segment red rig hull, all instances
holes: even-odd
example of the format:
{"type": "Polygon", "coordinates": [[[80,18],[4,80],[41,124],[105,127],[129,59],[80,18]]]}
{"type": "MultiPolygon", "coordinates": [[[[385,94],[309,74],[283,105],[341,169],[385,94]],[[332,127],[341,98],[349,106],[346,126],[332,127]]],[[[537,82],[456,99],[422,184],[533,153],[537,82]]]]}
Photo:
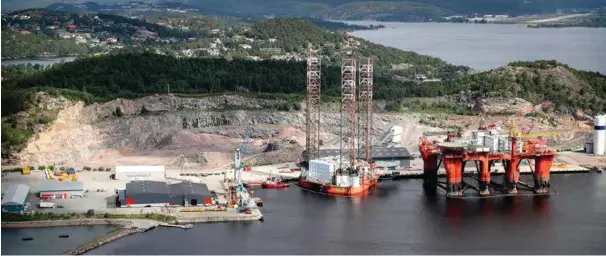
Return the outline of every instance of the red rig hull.
{"type": "Polygon", "coordinates": [[[341,187],[333,185],[326,185],[318,183],[311,182],[304,179],[300,177],[298,183],[300,187],[313,191],[328,194],[330,195],[345,196],[364,195],[369,193],[371,191],[377,186],[378,180],[377,178],[371,179],[366,181],[359,187],[341,187]]]}

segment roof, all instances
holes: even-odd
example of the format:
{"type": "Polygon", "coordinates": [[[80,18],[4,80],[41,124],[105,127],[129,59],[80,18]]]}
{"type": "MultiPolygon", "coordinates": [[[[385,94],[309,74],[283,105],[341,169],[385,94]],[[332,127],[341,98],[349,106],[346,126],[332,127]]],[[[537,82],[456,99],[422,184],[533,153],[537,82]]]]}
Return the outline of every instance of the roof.
{"type": "Polygon", "coordinates": [[[122,172],[120,173],[135,172],[158,172],[165,173],[165,166],[163,165],[157,165],[153,166],[116,166],[115,168],[115,172],[117,173],[122,172]]]}
{"type": "Polygon", "coordinates": [[[166,182],[154,181],[132,181],[126,184],[126,195],[131,196],[137,194],[166,194],[166,195],[170,194],[169,186],[166,182]]]}
{"type": "MultiPolygon", "coordinates": [[[[382,148],[376,147],[372,147],[372,159],[383,158],[412,158],[412,157],[408,150],[404,147],[394,147],[390,148],[380,147],[382,148]]],[[[320,149],[320,157],[333,156],[339,156],[339,149],[320,149]]],[[[360,152],[360,157],[362,154],[360,152]]]]}
{"type": "Polygon", "coordinates": [[[22,184],[17,184],[19,185],[14,185],[10,187],[9,188],[6,192],[1,202],[1,205],[22,205],[24,204],[30,189],[30,187],[22,184]]]}
{"type": "Polygon", "coordinates": [[[84,190],[84,186],[83,182],[79,181],[66,181],[60,182],[62,181],[48,180],[50,181],[45,181],[40,185],[39,190],[41,192],[63,191],[79,191],[84,190]]]}
{"type": "Polygon", "coordinates": [[[173,184],[169,185],[170,191],[173,195],[192,195],[211,196],[211,194],[207,186],[204,184],[199,183],[183,182],[184,183],[173,184]]]}

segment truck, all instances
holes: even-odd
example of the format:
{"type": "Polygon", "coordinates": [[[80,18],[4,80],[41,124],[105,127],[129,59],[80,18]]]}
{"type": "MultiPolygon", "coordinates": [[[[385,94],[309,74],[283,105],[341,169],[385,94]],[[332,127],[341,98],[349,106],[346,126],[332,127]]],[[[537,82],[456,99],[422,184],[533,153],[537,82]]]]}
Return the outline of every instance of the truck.
{"type": "Polygon", "coordinates": [[[39,203],[38,207],[41,208],[55,208],[55,203],[53,202],[39,202],[39,203]]]}

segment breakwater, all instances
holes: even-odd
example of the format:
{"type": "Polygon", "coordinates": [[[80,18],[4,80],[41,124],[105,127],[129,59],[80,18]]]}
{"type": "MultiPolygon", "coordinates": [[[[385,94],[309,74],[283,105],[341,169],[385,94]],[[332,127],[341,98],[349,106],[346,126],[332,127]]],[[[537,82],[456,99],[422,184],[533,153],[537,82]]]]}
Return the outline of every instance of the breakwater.
{"type": "Polygon", "coordinates": [[[121,238],[125,236],[137,233],[144,232],[155,227],[150,227],[146,229],[134,228],[124,228],[113,231],[103,236],[92,241],[86,243],[73,249],[67,250],[59,255],[80,255],[85,253],[100,246],[113,241],[121,238]]]}

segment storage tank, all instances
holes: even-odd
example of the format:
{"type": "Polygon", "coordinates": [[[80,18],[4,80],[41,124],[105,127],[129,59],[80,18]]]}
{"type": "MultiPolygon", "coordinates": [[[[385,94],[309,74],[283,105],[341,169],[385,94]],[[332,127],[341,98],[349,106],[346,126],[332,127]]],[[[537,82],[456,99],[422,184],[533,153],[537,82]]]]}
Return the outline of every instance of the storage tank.
{"type": "Polygon", "coordinates": [[[606,115],[596,115],[594,121],[594,132],[593,143],[594,149],[593,151],[595,155],[604,155],[605,151],[606,137],[606,115]]]}

